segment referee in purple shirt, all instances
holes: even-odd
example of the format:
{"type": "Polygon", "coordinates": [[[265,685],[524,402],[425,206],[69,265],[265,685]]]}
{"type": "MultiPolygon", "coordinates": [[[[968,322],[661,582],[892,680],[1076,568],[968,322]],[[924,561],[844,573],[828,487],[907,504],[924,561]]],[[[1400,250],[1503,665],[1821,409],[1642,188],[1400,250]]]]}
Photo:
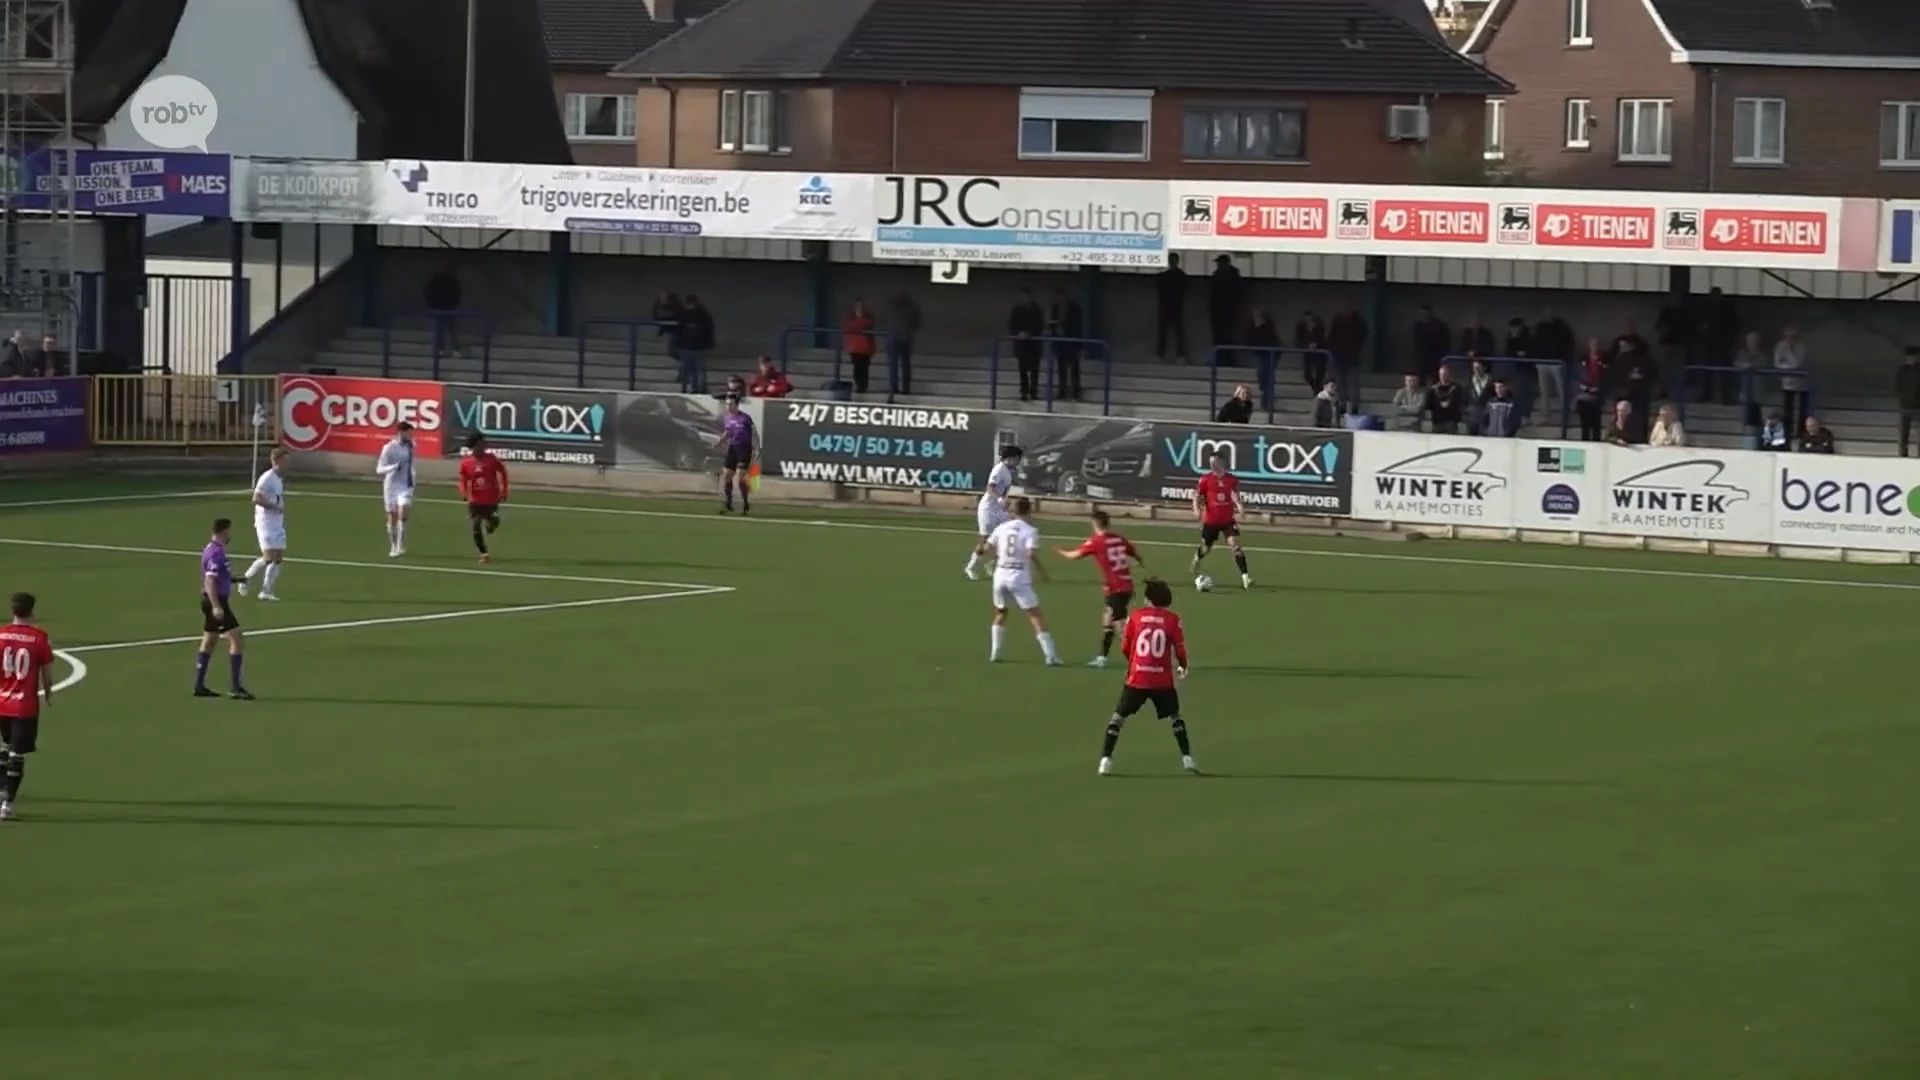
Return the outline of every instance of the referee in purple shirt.
{"type": "Polygon", "coordinates": [[[245,687],[243,681],[243,645],[240,625],[231,604],[234,582],[227,554],[232,522],[225,517],[213,521],[211,538],[203,550],[200,560],[200,605],[203,616],[203,632],[197,656],[194,696],[200,698],[221,697],[219,693],[207,688],[206,679],[216,640],[223,636],[228,640],[230,660],[230,695],[236,700],[253,700],[253,696],[245,687]]]}
{"type": "Polygon", "coordinates": [[[728,395],[724,400],[724,411],[722,417],[722,441],[724,445],[723,482],[723,513],[732,513],[734,494],[737,485],[742,515],[750,513],[749,492],[749,478],[757,438],[755,426],[750,416],[741,409],[741,398],[737,395],[728,395]]]}

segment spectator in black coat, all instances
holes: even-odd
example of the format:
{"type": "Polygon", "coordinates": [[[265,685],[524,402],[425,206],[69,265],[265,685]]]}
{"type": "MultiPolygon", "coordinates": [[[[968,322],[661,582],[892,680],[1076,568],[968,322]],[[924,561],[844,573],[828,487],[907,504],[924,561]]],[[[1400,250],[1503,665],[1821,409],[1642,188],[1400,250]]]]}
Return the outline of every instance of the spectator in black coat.
{"type": "Polygon", "coordinates": [[[1329,326],[1328,341],[1336,366],[1336,373],[1345,376],[1358,370],[1369,333],[1368,323],[1356,307],[1349,305],[1336,315],[1329,326]]]}
{"type": "Polygon", "coordinates": [[[1905,361],[1896,373],[1896,397],[1900,413],[1899,438],[1899,456],[1906,458],[1914,423],[1920,419],[1920,345],[1906,349],[1905,361]]]}
{"type": "Polygon", "coordinates": [[[705,393],[707,381],[706,362],[708,353],[714,348],[717,340],[715,324],[711,313],[697,295],[689,294],[685,297],[678,341],[683,393],[705,393]]]}
{"type": "Polygon", "coordinates": [[[37,350],[29,350],[26,355],[26,366],[29,377],[45,377],[59,375],[63,369],[61,353],[54,335],[48,334],[43,336],[37,350]]]}
{"type": "Polygon", "coordinates": [[[1817,417],[1809,416],[1805,419],[1800,445],[1801,452],[1819,454],[1836,454],[1836,447],[1834,437],[1831,431],[1817,417]]]}
{"type": "Polygon", "coordinates": [[[1655,325],[1656,337],[1659,347],[1653,374],[1656,386],[1673,385],[1693,361],[1697,328],[1694,313],[1682,297],[1671,298],[1658,314],[1655,325]]]}
{"type": "Polygon", "coordinates": [[[1462,330],[1458,350],[1461,355],[1486,357],[1494,355],[1497,351],[1495,337],[1493,331],[1485,325],[1481,317],[1475,316],[1466,328],[1462,330]]]}
{"type": "Polygon", "coordinates": [[[450,268],[443,268],[429,277],[423,288],[422,298],[432,323],[434,355],[460,356],[458,333],[458,314],[463,304],[463,290],[457,274],[450,268]]]}
{"type": "Polygon", "coordinates": [[[1455,378],[1451,366],[1444,366],[1439,370],[1436,380],[1427,393],[1426,411],[1431,419],[1433,434],[1457,434],[1468,407],[1466,390],[1455,378]]]}
{"type": "Polygon", "coordinates": [[[1328,377],[1315,396],[1313,408],[1313,426],[1320,428],[1338,428],[1349,411],[1348,404],[1340,392],[1337,380],[1328,377]]]}
{"type": "Polygon", "coordinates": [[[1278,330],[1270,314],[1264,310],[1258,310],[1253,313],[1251,322],[1243,334],[1243,344],[1251,349],[1267,351],[1254,352],[1262,408],[1270,411],[1273,407],[1272,397],[1275,389],[1275,375],[1278,353],[1270,350],[1278,350],[1282,344],[1278,330]]]}
{"type": "MultiPolygon", "coordinates": [[[[1724,368],[1733,366],[1742,338],[1740,321],[1733,303],[1719,287],[1710,290],[1700,321],[1699,333],[1703,362],[1711,366],[1724,368]]],[[[1739,399],[1739,377],[1729,372],[1713,373],[1703,381],[1702,389],[1711,392],[1716,389],[1723,404],[1735,404],[1739,399]]]]}
{"type": "MultiPolygon", "coordinates": [[[[1216,268],[1210,276],[1208,298],[1209,319],[1212,342],[1215,347],[1236,344],[1246,308],[1245,280],[1228,255],[1222,254],[1216,257],[1215,264],[1216,268]]],[[[1224,363],[1233,363],[1235,359],[1233,352],[1220,354],[1224,363]]]]}
{"type": "Polygon", "coordinates": [[[1168,254],[1168,267],[1156,276],[1156,356],[1164,361],[1167,357],[1167,347],[1170,336],[1178,363],[1186,363],[1188,354],[1184,318],[1187,276],[1181,265],[1179,254],[1168,254]]]}
{"type": "MultiPolygon", "coordinates": [[[[1076,341],[1058,340],[1052,343],[1056,369],[1056,395],[1075,401],[1082,401],[1082,377],[1081,362],[1084,346],[1076,341]]],[[[1086,331],[1084,317],[1080,304],[1063,290],[1056,290],[1049,312],[1048,327],[1049,336],[1062,339],[1079,339],[1085,337],[1086,331]]]]}
{"type": "Polygon", "coordinates": [[[1216,420],[1221,423],[1246,424],[1250,423],[1255,408],[1250,388],[1244,385],[1238,385],[1230,397],[1218,410],[1216,420]]]}
{"type": "Polygon", "coordinates": [[[1419,310],[1419,317],[1413,325],[1413,357],[1416,372],[1423,383],[1431,382],[1437,378],[1440,367],[1452,348],[1452,332],[1447,323],[1437,317],[1430,306],[1422,306],[1419,310]]]}
{"type": "Polygon", "coordinates": [[[1619,446],[1645,445],[1647,438],[1647,422],[1637,413],[1629,400],[1621,399],[1615,403],[1613,415],[1606,432],[1606,441],[1619,446]]]}
{"type": "Polygon", "coordinates": [[[1303,375],[1310,392],[1317,393],[1327,378],[1329,362],[1328,332],[1324,323],[1316,313],[1309,309],[1296,325],[1294,339],[1295,348],[1301,350],[1303,375]]]}
{"type": "Polygon", "coordinates": [[[1008,336],[1014,338],[1013,349],[1019,372],[1020,401],[1034,401],[1040,397],[1040,366],[1043,350],[1042,338],[1046,335],[1046,312],[1038,303],[1031,290],[1023,289],[1019,300],[1008,313],[1008,336]]]}
{"type": "Polygon", "coordinates": [[[1506,379],[1495,379],[1492,392],[1486,404],[1481,433],[1488,437],[1511,438],[1517,435],[1522,422],[1519,409],[1511,384],[1506,379]]]}

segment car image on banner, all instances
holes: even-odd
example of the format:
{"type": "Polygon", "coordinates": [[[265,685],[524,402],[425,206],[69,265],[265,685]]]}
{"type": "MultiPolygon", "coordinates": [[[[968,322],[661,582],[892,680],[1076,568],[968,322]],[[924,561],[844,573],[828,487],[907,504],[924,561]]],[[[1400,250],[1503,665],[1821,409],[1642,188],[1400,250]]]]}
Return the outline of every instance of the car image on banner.
{"type": "Polygon", "coordinates": [[[613,414],[614,396],[608,393],[499,386],[450,385],[445,388],[445,418],[447,433],[441,455],[456,458],[465,452],[464,442],[473,434],[484,435],[494,455],[506,461],[552,465],[608,466],[615,463],[616,451],[607,423],[613,414]]]}
{"type": "Polygon", "coordinates": [[[1354,516],[1361,519],[1405,523],[1508,528],[1514,518],[1514,459],[1517,445],[1514,441],[1438,435],[1368,433],[1366,438],[1356,438],[1354,450],[1354,516]]]}
{"type": "MultiPolygon", "coordinates": [[[[720,475],[726,457],[722,444],[723,404],[719,398],[700,395],[625,393],[617,395],[617,417],[615,422],[616,464],[622,468],[720,475]]],[[[742,409],[754,422],[756,431],[762,431],[765,403],[758,398],[742,401],[742,409]]]]}
{"type": "Polygon", "coordinates": [[[282,443],[297,451],[344,453],[375,457],[402,421],[414,425],[417,452],[426,456],[440,456],[442,443],[442,385],[433,382],[332,376],[282,375],[279,382],[282,443]]]}
{"type": "Polygon", "coordinates": [[[1153,442],[1150,421],[1018,413],[997,414],[996,444],[1020,446],[1024,452],[1014,481],[1023,494],[1093,499],[1152,500],[1155,496],[1151,473],[1153,442]]]}

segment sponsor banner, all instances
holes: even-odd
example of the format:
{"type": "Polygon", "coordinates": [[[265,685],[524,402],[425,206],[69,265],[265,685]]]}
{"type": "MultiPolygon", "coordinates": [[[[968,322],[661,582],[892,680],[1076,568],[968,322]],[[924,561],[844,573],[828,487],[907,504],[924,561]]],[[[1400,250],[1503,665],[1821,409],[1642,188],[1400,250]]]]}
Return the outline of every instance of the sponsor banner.
{"type": "Polygon", "coordinates": [[[1634,536],[1768,544],[1772,533],[1772,457],[1754,452],[1634,447],[1607,448],[1605,532],[1634,536]]]}
{"type": "Polygon", "coordinates": [[[871,175],[743,172],[529,165],[520,168],[520,186],[514,198],[515,227],[533,230],[715,238],[861,240],[869,238],[873,183],[871,175]]]}
{"type": "Polygon", "coordinates": [[[1588,443],[1549,443],[1529,441],[1510,442],[1514,449],[1513,526],[1521,529],[1587,532],[1606,528],[1606,473],[1609,445],[1588,443]]]}
{"type": "Polygon", "coordinates": [[[1166,225],[1167,183],[1155,181],[1023,177],[907,176],[883,176],[873,196],[872,234],[875,258],[920,261],[955,261],[994,264],[1049,264],[1164,267],[1168,245],[1166,225]]]}
{"type": "Polygon", "coordinates": [[[236,220],[300,224],[370,224],[378,222],[376,196],[381,179],[382,163],[372,162],[266,157],[234,157],[234,187],[232,215],[236,220]]]}
{"type": "Polygon", "coordinates": [[[1404,523],[1509,528],[1515,519],[1516,494],[1515,461],[1518,444],[1514,441],[1443,435],[1356,433],[1354,445],[1352,516],[1359,519],[1404,523]]]}
{"type": "Polygon", "coordinates": [[[0,379],[0,456],[46,451],[73,451],[86,449],[90,443],[88,420],[89,380],[84,378],[0,379]]]}
{"type": "Polygon", "coordinates": [[[609,466],[616,461],[615,440],[607,425],[614,415],[615,398],[611,393],[527,388],[507,386],[449,385],[445,387],[443,457],[461,457],[465,452],[465,440],[474,433],[485,436],[493,453],[504,461],[554,465],[609,466]]]}
{"type": "Polygon", "coordinates": [[[443,441],[443,386],[437,382],[329,376],[281,375],[279,386],[282,442],[296,451],[326,452],[376,456],[402,421],[414,425],[417,454],[428,457],[441,456],[443,441]]]}
{"type": "Polygon", "coordinates": [[[1890,273],[1913,273],[1920,270],[1920,255],[1916,241],[1920,239],[1920,201],[1910,200],[1883,201],[1878,266],[1879,271],[1890,273]]]}
{"type": "Polygon", "coordinates": [[[374,201],[380,224],[511,229],[520,227],[519,200],[526,166],[509,164],[390,159],[383,163],[374,201]]]}
{"type": "Polygon", "coordinates": [[[1197,479],[1208,471],[1210,459],[1217,454],[1225,460],[1228,471],[1239,478],[1242,503],[1250,511],[1311,515],[1353,516],[1354,470],[1354,435],[1348,432],[1311,429],[1258,428],[1239,425],[1183,425],[1157,421],[1153,426],[1154,478],[1149,495],[1156,500],[1190,504],[1197,479]]]}
{"type": "Polygon", "coordinates": [[[1897,459],[1796,454],[1764,456],[1773,474],[1773,542],[1780,545],[1920,552],[1920,462],[1897,459]]]}
{"type": "MultiPolygon", "coordinates": [[[[615,463],[621,469],[684,472],[720,475],[726,451],[722,444],[722,401],[714,396],[643,393],[616,394],[615,463]]],[[[763,431],[766,401],[750,398],[742,402],[742,409],[754,422],[757,433],[763,431]]]]}
{"type": "Polygon", "coordinates": [[[958,410],[813,401],[768,401],[761,432],[765,476],[866,486],[953,491],[981,490],[995,458],[997,414],[980,410],[958,410]]]}
{"type": "Polygon", "coordinates": [[[1153,422],[1127,418],[1095,418],[1049,414],[995,413],[990,415],[996,445],[1018,445],[1024,452],[1015,480],[1017,490],[1023,494],[1081,499],[1150,502],[1158,499],[1157,483],[1153,478],[1153,422]]]}
{"type": "Polygon", "coordinates": [[[230,215],[232,163],[229,155],[156,151],[82,150],[69,152],[40,150],[21,160],[23,194],[9,197],[14,209],[50,209],[52,192],[72,191],[72,208],[78,212],[123,215],[169,215],[224,218],[230,215]]]}
{"type": "Polygon", "coordinates": [[[1353,185],[1274,185],[1174,181],[1169,208],[1178,245],[1203,249],[1404,256],[1619,262],[1772,269],[1842,269],[1842,218],[1846,200],[1828,198],[1467,188],[1410,189],[1353,185]]]}

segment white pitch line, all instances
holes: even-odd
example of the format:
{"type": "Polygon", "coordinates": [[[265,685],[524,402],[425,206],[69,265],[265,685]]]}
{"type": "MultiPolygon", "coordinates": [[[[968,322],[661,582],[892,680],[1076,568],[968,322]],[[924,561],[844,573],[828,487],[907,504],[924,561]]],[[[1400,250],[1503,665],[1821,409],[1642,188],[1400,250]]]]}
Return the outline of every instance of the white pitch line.
{"type": "Polygon", "coordinates": [[[196,498],[224,497],[247,494],[239,488],[218,490],[152,493],[133,493],[120,495],[21,501],[0,503],[0,510],[19,508],[36,508],[128,502],[196,498]]]}
{"type": "MultiPolygon", "coordinates": [[[[397,562],[372,562],[311,558],[287,558],[288,564],[363,569],[374,569],[496,578],[632,587],[697,590],[716,588],[707,584],[538,573],[462,567],[447,567],[397,562]]],[[[0,537],[0,544],[53,549],[179,557],[195,557],[201,553],[197,550],[168,549],[147,547],[0,537]]],[[[245,553],[234,552],[237,557],[245,557],[245,553]]]]}
{"type": "Polygon", "coordinates": [[[89,673],[88,665],[71,650],[58,649],[54,651],[55,657],[67,663],[70,669],[69,676],[54,685],[53,690],[56,694],[78,684],[86,679],[89,673]]]}

